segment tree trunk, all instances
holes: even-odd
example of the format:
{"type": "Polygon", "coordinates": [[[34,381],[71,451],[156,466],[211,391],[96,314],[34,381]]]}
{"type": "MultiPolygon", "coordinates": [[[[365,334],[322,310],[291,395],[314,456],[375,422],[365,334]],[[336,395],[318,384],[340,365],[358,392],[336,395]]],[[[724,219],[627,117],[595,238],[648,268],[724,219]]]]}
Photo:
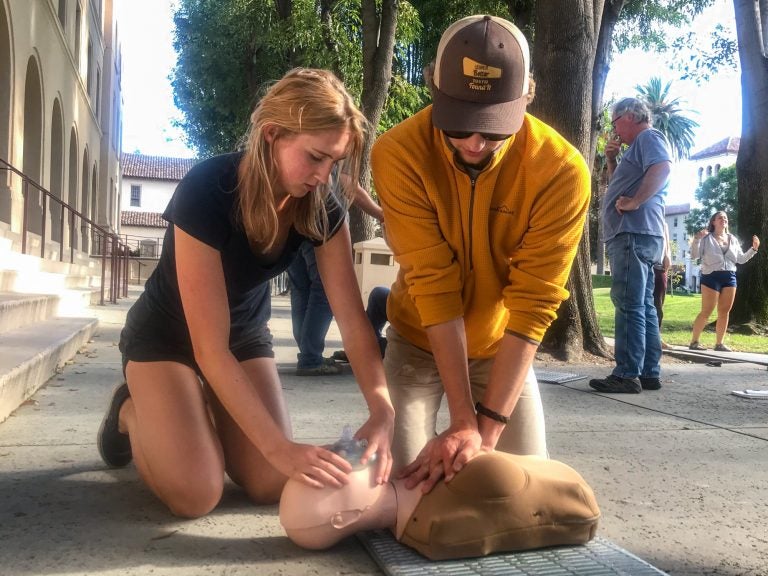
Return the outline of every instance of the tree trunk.
{"type": "MultiPolygon", "coordinates": [[[[361,169],[361,185],[368,190],[370,186],[370,153],[387,96],[392,75],[392,66],[398,11],[398,0],[381,0],[380,11],[377,11],[376,0],[361,0],[361,15],[363,34],[362,50],[363,58],[363,72],[362,111],[369,122],[371,131],[366,139],[363,165],[361,169]]],[[[350,229],[353,243],[369,239],[373,236],[374,226],[373,220],[358,209],[354,208],[350,211],[350,229]]]]}
{"type": "MultiPolygon", "coordinates": [[[[593,86],[592,77],[604,0],[573,0],[569,2],[537,2],[535,11],[536,33],[532,56],[534,76],[537,70],[546,71],[546,79],[540,79],[531,112],[554,127],[578,149],[586,159],[590,160],[593,110],[593,86]],[[586,79],[581,82],[568,82],[568,79],[586,79]]],[[[557,318],[545,335],[543,346],[557,356],[566,360],[579,357],[583,350],[608,357],[609,353],[599,329],[594,308],[590,270],[589,227],[585,221],[584,232],[567,286],[571,295],[560,307],[557,318]]]]}
{"type": "Polygon", "coordinates": [[[595,189],[592,200],[595,206],[597,225],[597,236],[595,246],[596,274],[601,275],[605,275],[605,243],[601,240],[602,236],[602,220],[601,216],[602,204],[606,194],[608,181],[607,174],[607,168],[603,163],[599,168],[596,163],[592,163],[593,169],[598,171],[597,175],[593,174],[593,178],[596,183],[595,189]]]}
{"type": "MultiPolygon", "coordinates": [[[[768,238],[768,136],[768,52],[767,48],[768,40],[764,34],[768,17],[768,3],[764,0],[734,0],[737,36],[741,68],[742,100],[742,135],[736,164],[738,187],[740,241],[751,243],[751,235],[757,235],[764,243],[768,238]]],[[[768,258],[766,254],[767,244],[763,244],[754,259],[740,268],[736,301],[731,316],[732,323],[755,322],[768,325],[768,258]]]]}

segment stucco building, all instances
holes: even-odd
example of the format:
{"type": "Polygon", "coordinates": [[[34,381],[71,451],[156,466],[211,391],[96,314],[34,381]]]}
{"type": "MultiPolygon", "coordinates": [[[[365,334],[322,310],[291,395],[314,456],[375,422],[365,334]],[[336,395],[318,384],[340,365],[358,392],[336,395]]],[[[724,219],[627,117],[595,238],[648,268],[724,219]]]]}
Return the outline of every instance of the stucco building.
{"type": "MultiPolygon", "coordinates": [[[[119,159],[121,135],[121,59],[117,24],[113,11],[113,0],[0,0],[0,158],[70,206],[79,214],[112,233],[118,230],[119,159]]],[[[53,258],[61,249],[88,253],[91,249],[92,230],[79,219],[61,218],[61,207],[54,201],[45,207],[38,192],[30,195],[27,210],[28,230],[39,237],[44,227],[47,251],[53,258]]],[[[6,168],[0,174],[0,227],[11,233],[21,234],[24,219],[22,178],[6,168]]]]}
{"type": "Polygon", "coordinates": [[[178,183],[198,160],[190,158],[180,158],[144,155],[135,153],[123,153],[122,160],[120,235],[123,242],[127,244],[136,258],[132,259],[129,274],[129,280],[134,283],[142,283],[154,269],[162,249],[162,242],[168,223],[161,217],[178,183]]]}

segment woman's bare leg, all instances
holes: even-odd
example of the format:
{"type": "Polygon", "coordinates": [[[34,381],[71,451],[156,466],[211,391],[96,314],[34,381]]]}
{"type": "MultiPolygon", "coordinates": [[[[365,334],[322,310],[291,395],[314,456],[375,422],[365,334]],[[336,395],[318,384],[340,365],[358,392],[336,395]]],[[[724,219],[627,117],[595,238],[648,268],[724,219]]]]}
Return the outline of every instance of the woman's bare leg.
{"type": "Polygon", "coordinates": [[[184,517],[199,517],[211,511],[220,500],[224,481],[224,460],[221,445],[217,437],[210,418],[201,384],[195,372],[187,366],[174,362],[129,362],[126,367],[126,376],[131,397],[121,406],[119,431],[129,434],[132,452],[138,472],[146,484],[168,507],[174,514],[184,517]]]}
{"type": "MultiPolygon", "coordinates": [[[[260,451],[245,435],[215,396],[210,388],[207,388],[209,401],[223,449],[227,472],[234,482],[243,487],[253,502],[259,504],[270,504],[278,501],[287,478],[271,466],[260,451]]],[[[275,363],[272,358],[257,358],[240,363],[255,387],[264,405],[288,438],[292,438],[291,427],[275,363]]]]}
{"type": "Polygon", "coordinates": [[[701,334],[711,314],[717,305],[719,294],[718,292],[706,286],[702,286],[701,289],[702,296],[701,303],[701,311],[694,320],[692,334],[692,342],[698,342],[701,334]]]}
{"type": "Polygon", "coordinates": [[[729,324],[729,314],[735,298],[736,291],[736,287],[724,287],[721,291],[717,304],[716,338],[716,344],[722,344],[729,324]]]}

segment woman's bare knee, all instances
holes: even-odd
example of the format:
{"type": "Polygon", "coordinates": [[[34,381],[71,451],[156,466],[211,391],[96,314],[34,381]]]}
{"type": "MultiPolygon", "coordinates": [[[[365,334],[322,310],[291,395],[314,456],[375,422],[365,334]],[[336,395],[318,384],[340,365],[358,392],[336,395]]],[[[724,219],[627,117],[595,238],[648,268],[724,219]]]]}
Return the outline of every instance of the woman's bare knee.
{"type": "Polygon", "coordinates": [[[223,475],[218,479],[211,477],[207,479],[203,478],[197,478],[192,481],[181,482],[173,486],[166,487],[161,498],[174,515],[185,518],[196,518],[207,515],[216,507],[222,497],[224,480],[223,475]]]}

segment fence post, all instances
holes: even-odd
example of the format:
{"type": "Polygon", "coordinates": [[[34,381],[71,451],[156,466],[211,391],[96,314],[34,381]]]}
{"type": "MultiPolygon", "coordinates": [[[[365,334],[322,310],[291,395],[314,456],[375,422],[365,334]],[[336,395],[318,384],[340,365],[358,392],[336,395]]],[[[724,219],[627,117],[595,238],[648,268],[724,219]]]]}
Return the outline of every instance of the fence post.
{"type": "Polygon", "coordinates": [[[22,208],[23,212],[22,223],[22,254],[26,254],[27,235],[28,219],[28,209],[27,205],[28,195],[28,181],[25,179],[23,179],[22,188],[22,208]]]}
{"type": "Polygon", "coordinates": [[[104,299],[106,268],[106,250],[102,249],[101,283],[100,300],[100,305],[103,306],[104,304],[104,299]]]}

